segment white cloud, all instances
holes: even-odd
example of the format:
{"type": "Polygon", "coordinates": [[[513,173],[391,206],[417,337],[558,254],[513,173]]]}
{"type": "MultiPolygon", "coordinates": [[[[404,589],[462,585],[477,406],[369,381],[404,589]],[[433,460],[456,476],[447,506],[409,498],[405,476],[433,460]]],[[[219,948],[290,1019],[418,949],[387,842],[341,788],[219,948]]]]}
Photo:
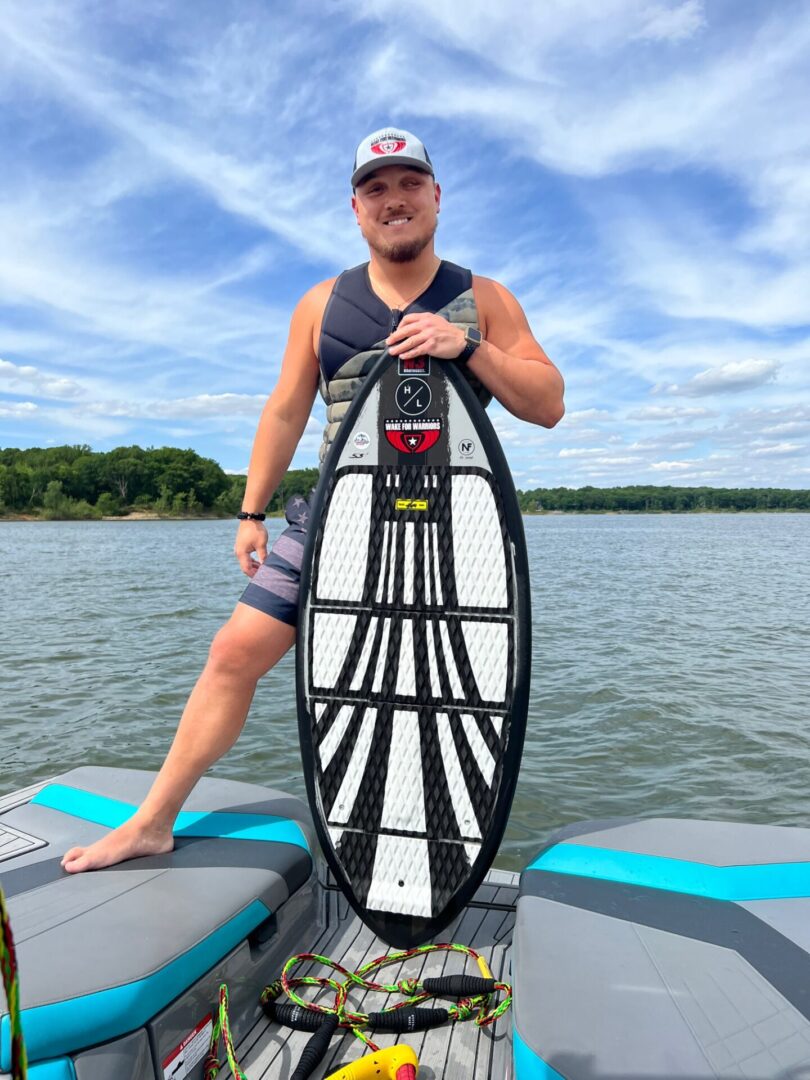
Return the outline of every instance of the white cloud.
{"type": "Polygon", "coordinates": [[[82,387],[73,380],[60,376],[46,374],[31,365],[18,365],[0,358],[0,389],[17,394],[31,394],[48,398],[60,398],[69,399],[82,395],[82,387]]]}
{"type": "Polygon", "coordinates": [[[664,422],[673,420],[684,419],[706,418],[716,414],[705,408],[699,407],[655,406],[645,406],[626,413],[627,419],[645,421],[660,421],[664,422]]]}
{"type": "MultiPolygon", "coordinates": [[[[71,103],[124,142],[135,146],[161,169],[197,186],[224,210],[263,227],[311,257],[339,263],[355,238],[347,216],[317,201],[318,170],[312,168],[324,152],[324,144],[290,138],[303,119],[295,108],[279,108],[279,101],[294,102],[290,79],[297,58],[310,63],[320,35],[314,23],[305,29],[294,17],[252,11],[249,19],[234,22],[211,40],[202,25],[196,30],[164,13],[160,23],[166,49],[185,48],[185,56],[169,69],[120,63],[95,40],[102,35],[89,10],[84,19],[65,20],[58,6],[44,2],[35,13],[21,3],[11,3],[0,28],[20,65],[27,65],[43,87],[71,103]],[[279,141],[283,141],[284,154],[278,154],[279,141]]],[[[325,118],[335,84],[319,83],[325,118]]]]}
{"type": "Polygon", "coordinates": [[[734,393],[755,388],[775,379],[779,368],[779,363],[772,360],[749,359],[744,361],[732,362],[702,371],[683,384],[666,386],[666,392],[673,395],[690,396],[706,396],[717,393],[734,393]]]}
{"type": "Polygon", "coordinates": [[[0,401],[0,417],[19,419],[25,419],[34,416],[38,411],[38,407],[35,403],[29,402],[14,402],[0,401]]]}
{"type": "Polygon", "coordinates": [[[697,465],[695,461],[684,461],[673,460],[669,461],[662,461],[651,463],[650,468],[657,471],[678,471],[693,468],[697,465]]]}
{"type": "Polygon", "coordinates": [[[706,20],[702,0],[688,0],[674,8],[660,4],[649,5],[647,22],[633,37],[640,39],[678,42],[689,38],[706,25],[706,20]]]}
{"type": "Polygon", "coordinates": [[[558,458],[566,458],[589,457],[604,454],[607,448],[606,447],[586,448],[569,448],[561,448],[558,453],[558,458]]]}
{"type": "Polygon", "coordinates": [[[783,442],[771,446],[756,448],[753,452],[756,456],[765,455],[791,455],[799,453],[807,453],[809,447],[805,444],[783,442]]]}
{"type": "Polygon", "coordinates": [[[764,427],[761,430],[764,435],[776,436],[783,435],[810,435],[810,420],[802,421],[788,421],[764,427]]]}
{"type": "Polygon", "coordinates": [[[609,411],[604,409],[588,408],[589,409],[576,410],[566,413],[563,420],[566,426],[578,425],[585,422],[592,422],[600,420],[609,420],[613,418],[613,414],[609,411]]]}

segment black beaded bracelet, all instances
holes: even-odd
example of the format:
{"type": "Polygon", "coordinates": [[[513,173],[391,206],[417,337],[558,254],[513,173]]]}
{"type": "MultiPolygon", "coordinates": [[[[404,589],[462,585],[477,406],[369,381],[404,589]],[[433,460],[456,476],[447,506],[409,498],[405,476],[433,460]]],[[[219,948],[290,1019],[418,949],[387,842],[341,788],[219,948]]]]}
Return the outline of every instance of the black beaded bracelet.
{"type": "Polygon", "coordinates": [[[238,520],[243,521],[247,520],[258,521],[264,521],[266,517],[265,513],[253,513],[242,511],[240,511],[236,516],[238,520]]]}

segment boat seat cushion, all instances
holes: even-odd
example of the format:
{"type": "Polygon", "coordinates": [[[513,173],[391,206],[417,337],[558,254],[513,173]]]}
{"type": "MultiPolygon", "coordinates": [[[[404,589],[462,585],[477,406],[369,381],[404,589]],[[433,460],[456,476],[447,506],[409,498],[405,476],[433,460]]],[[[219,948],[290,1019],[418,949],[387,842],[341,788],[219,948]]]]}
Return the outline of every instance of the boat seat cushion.
{"type": "Polygon", "coordinates": [[[557,835],[522,874],[512,954],[514,995],[513,1038],[516,1079],[585,1080],[592,1077],[679,1080],[707,1080],[719,1076],[748,1076],[763,1080],[803,1075],[810,1064],[810,829],[726,822],[671,819],[619,820],[571,825],[557,835]]]}
{"type": "MultiPolygon", "coordinates": [[[[143,771],[84,767],[55,778],[26,802],[0,814],[0,833],[12,838],[6,846],[0,834],[0,881],[7,896],[20,969],[24,1030],[31,1060],[71,1051],[133,1030],[148,1020],[260,926],[310,878],[312,870],[310,813],[300,800],[274,790],[234,781],[203,778],[185,804],[175,827],[175,850],[168,854],[131,860],[107,869],[71,875],[61,869],[60,858],[72,845],[88,845],[128,818],[150,788],[155,775],[143,771]]],[[[0,1023],[0,1072],[10,1066],[8,1016],[0,1023]]]]}

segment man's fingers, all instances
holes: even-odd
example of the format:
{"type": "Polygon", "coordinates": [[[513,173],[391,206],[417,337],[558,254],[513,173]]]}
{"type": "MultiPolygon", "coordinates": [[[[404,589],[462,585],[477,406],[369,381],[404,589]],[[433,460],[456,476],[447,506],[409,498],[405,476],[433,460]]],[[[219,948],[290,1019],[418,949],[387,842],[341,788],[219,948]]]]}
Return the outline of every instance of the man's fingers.
{"type": "Polygon", "coordinates": [[[389,350],[392,355],[400,356],[419,355],[430,352],[427,346],[431,336],[428,332],[423,331],[407,338],[403,341],[389,350]]]}
{"type": "Polygon", "coordinates": [[[247,576],[252,577],[259,565],[252,559],[250,552],[241,551],[237,551],[236,554],[241,569],[247,576]]]}
{"type": "Polygon", "coordinates": [[[386,344],[391,345],[408,337],[415,332],[418,326],[421,325],[425,318],[424,313],[413,313],[403,317],[395,330],[386,338],[386,344]]]}
{"type": "Polygon", "coordinates": [[[267,552],[266,545],[262,544],[257,547],[256,552],[260,565],[263,564],[267,557],[267,552]]]}

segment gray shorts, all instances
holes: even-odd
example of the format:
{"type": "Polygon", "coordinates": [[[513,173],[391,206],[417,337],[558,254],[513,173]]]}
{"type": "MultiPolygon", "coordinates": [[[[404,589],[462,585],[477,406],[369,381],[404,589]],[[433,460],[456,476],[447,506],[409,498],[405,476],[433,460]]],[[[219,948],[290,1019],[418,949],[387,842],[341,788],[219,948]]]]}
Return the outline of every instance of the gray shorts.
{"type": "Polygon", "coordinates": [[[304,546],[310,514],[309,501],[301,495],[295,495],[285,505],[285,515],[288,525],[272,546],[266,558],[243,592],[240,601],[261,611],[291,626],[297,626],[300,577],[304,546]]]}

